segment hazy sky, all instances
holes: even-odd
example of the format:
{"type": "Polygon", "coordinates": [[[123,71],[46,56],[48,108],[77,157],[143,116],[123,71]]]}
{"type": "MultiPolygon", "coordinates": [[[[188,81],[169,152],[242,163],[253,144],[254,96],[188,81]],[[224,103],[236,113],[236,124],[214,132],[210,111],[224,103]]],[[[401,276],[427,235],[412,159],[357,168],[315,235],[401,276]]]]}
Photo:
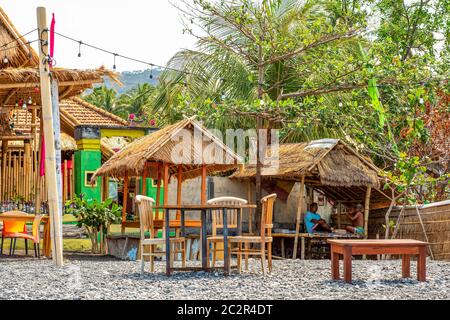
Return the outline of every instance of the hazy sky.
{"type": "MultiPolygon", "coordinates": [[[[194,48],[195,39],[182,33],[182,25],[178,10],[171,5],[168,0],[2,0],[0,4],[20,33],[24,34],[37,27],[36,16],[36,7],[41,6],[46,6],[50,23],[51,13],[55,13],[56,21],[56,31],[74,38],[118,53],[154,63],[164,65],[181,48],[194,48]]],[[[96,68],[102,65],[112,69],[113,63],[113,57],[82,46],[82,57],[78,58],[78,44],[56,36],[55,57],[58,67],[75,68],[96,68]]],[[[124,60],[118,58],[116,63],[118,71],[147,69],[148,66],[124,60]]],[[[37,39],[37,33],[26,37],[29,41],[37,39]]]]}

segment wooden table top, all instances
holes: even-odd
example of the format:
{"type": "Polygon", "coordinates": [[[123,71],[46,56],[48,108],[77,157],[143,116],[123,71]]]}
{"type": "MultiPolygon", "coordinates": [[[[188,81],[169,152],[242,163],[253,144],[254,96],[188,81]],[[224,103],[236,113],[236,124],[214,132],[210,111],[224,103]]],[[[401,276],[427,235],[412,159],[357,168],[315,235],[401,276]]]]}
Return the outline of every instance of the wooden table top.
{"type": "Polygon", "coordinates": [[[330,243],[341,246],[351,246],[355,247],[362,246],[394,246],[392,247],[399,246],[424,246],[429,244],[421,241],[414,240],[402,239],[387,240],[383,239],[379,240],[335,240],[331,239],[327,241],[330,243]]]}
{"type": "Polygon", "coordinates": [[[169,205],[155,206],[152,208],[158,210],[163,210],[167,209],[172,210],[202,210],[207,209],[205,210],[232,209],[256,209],[257,206],[253,204],[241,205],[234,205],[230,204],[226,205],[227,204],[221,205],[192,205],[189,204],[185,205],[169,205]]]}
{"type": "MultiPolygon", "coordinates": [[[[36,215],[30,214],[16,215],[5,213],[1,214],[0,215],[0,221],[18,221],[31,222],[34,220],[35,216],[36,215]]],[[[46,222],[49,220],[49,216],[43,216],[42,218],[42,222],[46,222]]]]}

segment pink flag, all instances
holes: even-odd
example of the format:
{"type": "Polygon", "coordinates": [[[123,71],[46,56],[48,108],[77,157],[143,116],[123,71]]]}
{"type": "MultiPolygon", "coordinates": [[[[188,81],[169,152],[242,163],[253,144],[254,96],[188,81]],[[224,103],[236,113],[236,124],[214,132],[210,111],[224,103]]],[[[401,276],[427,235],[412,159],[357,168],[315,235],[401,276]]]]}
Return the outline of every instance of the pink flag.
{"type": "Polygon", "coordinates": [[[54,54],[55,36],[55,23],[56,25],[55,16],[53,12],[52,17],[52,19],[50,27],[50,57],[54,58],[54,54]]]}

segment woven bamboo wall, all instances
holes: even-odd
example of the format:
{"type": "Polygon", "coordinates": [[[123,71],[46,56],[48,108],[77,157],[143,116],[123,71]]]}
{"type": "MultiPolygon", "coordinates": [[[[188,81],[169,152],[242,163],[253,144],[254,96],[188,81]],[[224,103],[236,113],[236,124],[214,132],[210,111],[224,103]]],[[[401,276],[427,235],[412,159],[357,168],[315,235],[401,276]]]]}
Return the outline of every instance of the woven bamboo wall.
{"type": "MultiPolygon", "coordinates": [[[[432,251],[436,260],[450,260],[450,201],[443,201],[445,202],[436,203],[424,206],[419,209],[432,251]]],[[[406,239],[412,239],[425,241],[425,236],[415,208],[413,207],[405,210],[397,238],[406,239]]],[[[369,225],[370,238],[375,238],[378,233],[382,239],[385,231],[382,225],[384,224],[384,217],[386,210],[371,212],[370,227],[369,225]]],[[[396,209],[391,213],[390,220],[397,221],[401,209],[396,209]]]]}

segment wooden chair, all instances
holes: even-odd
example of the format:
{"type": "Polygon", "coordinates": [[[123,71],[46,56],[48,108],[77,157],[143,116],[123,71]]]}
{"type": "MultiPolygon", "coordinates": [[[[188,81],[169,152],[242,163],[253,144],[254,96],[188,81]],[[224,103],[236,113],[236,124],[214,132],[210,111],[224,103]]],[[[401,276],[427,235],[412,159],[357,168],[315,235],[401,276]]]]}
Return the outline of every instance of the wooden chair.
{"type": "MultiPolygon", "coordinates": [[[[223,249],[217,250],[217,244],[224,242],[223,236],[217,235],[217,229],[223,229],[224,224],[223,217],[223,210],[212,210],[212,236],[208,237],[208,244],[207,248],[210,249],[210,245],[213,244],[212,257],[212,266],[215,267],[217,254],[217,251],[223,251],[223,249]]],[[[212,199],[207,202],[208,205],[245,205],[249,202],[243,199],[232,197],[222,197],[218,198],[212,199]]],[[[229,209],[227,212],[227,225],[229,229],[238,229],[238,214],[237,210],[229,209]]],[[[208,256],[209,258],[209,251],[208,256]]]]}
{"type": "MultiPolygon", "coordinates": [[[[163,256],[166,250],[158,251],[157,245],[161,246],[165,249],[165,238],[156,238],[156,230],[154,225],[153,208],[153,204],[155,201],[151,198],[144,196],[136,196],[136,202],[139,213],[140,230],[141,260],[141,273],[144,273],[145,257],[150,256],[150,267],[151,272],[154,272],[154,256],[163,256]],[[150,239],[145,236],[148,231],[150,235],[150,239]],[[149,247],[149,252],[145,252],[145,247],[149,247]]],[[[172,260],[176,254],[181,252],[182,256],[182,261],[183,267],[185,267],[186,257],[185,242],[185,238],[179,237],[169,239],[172,245],[180,244],[181,250],[175,248],[171,251],[175,252],[173,253],[172,260]]],[[[163,229],[163,236],[165,233],[163,229]]]]}
{"type": "MultiPolygon", "coordinates": [[[[32,234],[28,234],[25,222],[17,221],[19,222],[9,221],[5,221],[3,227],[1,243],[0,254],[3,254],[4,239],[11,239],[10,248],[10,255],[15,254],[16,242],[17,239],[24,239],[25,243],[25,251],[28,256],[28,240],[32,241],[34,245],[35,257],[40,258],[40,230],[39,230],[42,218],[42,215],[36,215],[33,220],[32,234]]],[[[16,211],[7,213],[8,215],[17,216],[28,216],[28,214],[21,212],[16,211]]]]}
{"type": "Polygon", "coordinates": [[[241,273],[241,266],[240,262],[243,255],[249,255],[260,256],[263,275],[265,275],[265,265],[264,261],[266,256],[266,243],[267,245],[267,254],[269,273],[272,273],[272,246],[273,240],[272,236],[273,222],[273,214],[274,206],[277,196],[275,193],[266,197],[261,200],[262,206],[261,227],[259,236],[245,236],[231,237],[229,238],[230,246],[230,255],[238,255],[238,269],[241,273]],[[242,243],[247,244],[259,244],[261,249],[242,249],[242,243]],[[237,248],[231,248],[232,244],[238,244],[237,248]]]}

